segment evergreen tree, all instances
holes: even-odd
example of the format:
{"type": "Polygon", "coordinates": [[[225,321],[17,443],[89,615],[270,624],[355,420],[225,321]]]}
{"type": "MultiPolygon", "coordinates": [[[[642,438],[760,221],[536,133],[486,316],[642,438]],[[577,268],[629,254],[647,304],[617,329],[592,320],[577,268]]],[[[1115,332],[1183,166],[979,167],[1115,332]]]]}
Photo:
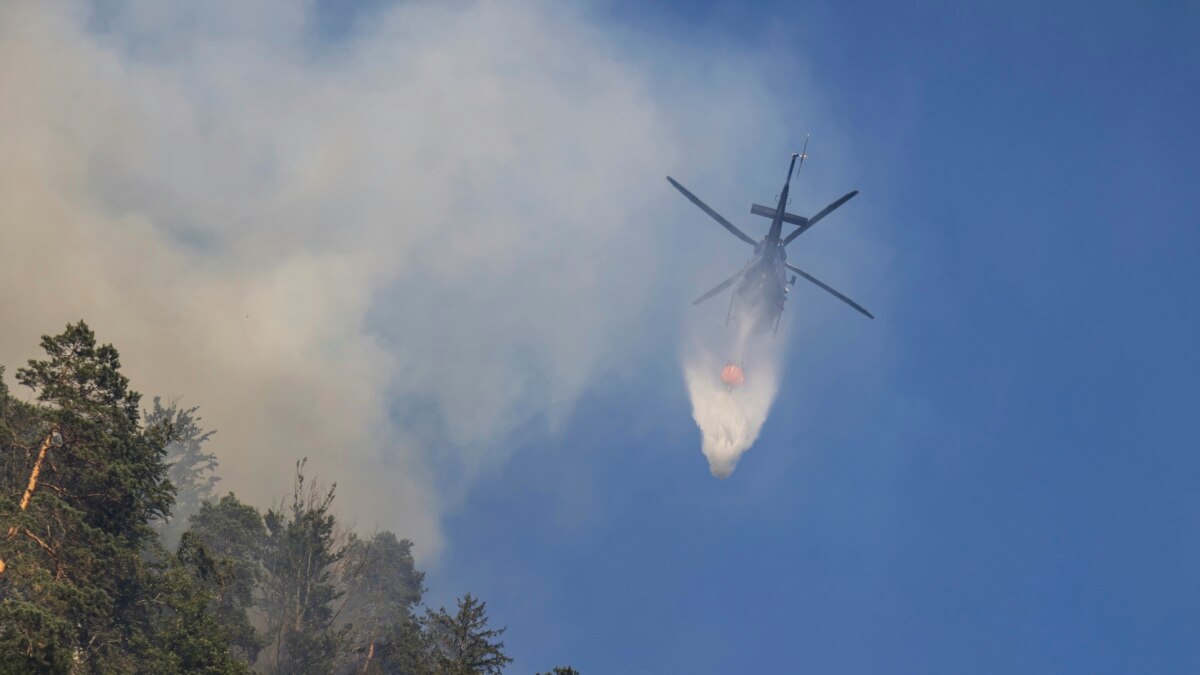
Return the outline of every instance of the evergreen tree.
{"type": "Polygon", "coordinates": [[[264,581],[263,562],[266,544],[266,530],[263,518],[256,509],[241,502],[231,493],[214,502],[204,502],[190,520],[191,528],[182,535],[179,558],[192,557],[206,559],[212,572],[205,577],[205,585],[213,595],[211,609],[217,620],[230,632],[230,644],[236,656],[247,663],[254,663],[266,640],[252,624],[251,613],[256,605],[256,594],[264,581]]]}
{"type": "MultiPolygon", "coordinates": [[[[412,543],[386,531],[365,539],[340,531],[332,510],[335,489],[323,490],[306,481],[300,461],[289,500],[263,514],[230,494],[210,502],[216,461],[202,446],[213,434],[200,428],[196,408],[164,407],[157,398],[141,424],[139,397],[120,370],[119,353],[110,345],[97,345],[92,331],[82,321],[41,342],[48,356],[17,371],[17,381],[36,392],[36,404],[10,396],[0,367],[0,673],[249,673],[249,663],[266,672],[297,674],[310,673],[497,674],[511,662],[500,639],[505,629],[489,629],[485,604],[469,594],[459,600],[457,614],[428,610],[418,619],[425,577],[414,565],[412,543]],[[183,516],[169,521],[176,491],[171,476],[183,487],[178,506],[189,524],[170,553],[151,524],[182,526],[183,516]]],[[[573,669],[558,667],[553,675],[578,675],[573,669]]]]}
{"type": "Polygon", "coordinates": [[[171,550],[178,545],[180,536],[187,527],[189,518],[196,513],[204,502],[213,498],[213,489],[219,478],[215,473],[218,463],[215,454],[205,450],[205,445],[216,431],[206,431],[199,426],[201,418],[196,415],[198,407],[183,409],[174,401],[163,407],[160,397],[154,397],[152,409],[145,413],[145,427],[163,427],[169,429],[171,442],[167,446],[166,459],[169,479],[176,489],[176,499],[170,519],[157,523],[164,543],[171,550]]]}
{"type": "Polygon", "coordinates": [[[428,611],[425,621],[433,651],[432,655],[433,671],[438,675],[498,675],[512,659],[503,652],[504,643],[498,639],[505,632],[505,628],[489,629],[485,604],[468,593],[458,601],[458,612],[453,616],[449,615],[443,607],[436,611],[428,611]]]}
{"type": "Polygon", "coordinates": [[[96,346],[94,333],[82,321],[69,326],[63,334],[41,339],[49,360],[30,360],[28,366],[17,371],[18,382],[36,391],[38,400],[47,404],[46,417],[62,440],[57,463],[60,495],[80,511],[86,525],[122,539],[135,549],[155,535],[148,525],[150,520],[167,516],[173,503],[173,488],[166,475],[165,446],[171,432],[167,426],[142,430],[139,424],[139,394],[129,389],[128,379],[121,373],[118,351],[111,345],[96,346]]]}
{"type": "Polygon", "coordinates": [[[222,643],[224,634],[211,623],[189,614],[202,593],[159,545],[149,522],[168,515],[174,493],[162,457],[171,432],[169,425],[144,429],[139,425],[138,394],[129,389],[127,378],[121,374],[118,352],[110,345],[97,345],[92,331],[81,321],[58,335],[41,340],[48,359],[31,361],[16,373],[19,382],[35,390],[39,405],[23,404],[2,393],[0,440],[6,459],[0,519],[6,526],[0,550],[0,664],[14,672],[136,672],[143,663],[214,672],[237,672],[222,643]],[[168,658],[172,646],[190,654],[181,660],[168,658]],[[172,623],[172,619],[187,615],[190,619],[172,623]]]}
{"type": "Polygon", "coordinates": [[[42,499],[35,500],[37,476],[53,441],[52,425],[43,411],[11,397],[3,378],[4,369],[0,368],[0,455],[3,459],[3,471],[0,475],[0,538],[0,616],[0,672],[64,672],[71,663],[76,631],[70,620],[72,588],[44,565],[45,551],[33,551],[40,528],[35,525],[42,510],[42,499]]]}
{"type": "Polygon", "coordinates": [[[342,595],[336,584],[339,568],[347,550],[335,531],[336,521],[331,509],[336,485],[322,493],[314,483],[306,487],[302,461],[297,463],[295,480],[290,507],[269,510],[264,519],[267,532],[264,561],[265,580],[263,610],[266,615],[270,657],[269,666],[275,673],[333,673],[340,658],[348,654],[348,629],[333,626],[336,615],[333,605],[342,595]]]}
{"type": "Polygon", "coordinates": [[[150,675],[169,673],[205,673],[209,675],[225,675],[246,674],[250,672],[247,665],[233,657],[230,647],[232,639],[230,626],[210,610],[215,597],[208,587],[218,570],[212,559],[208,557],[192,538],[184,538],[178,557],[168,556],[151,564],[155,572],[148,576],[145,592],[139,602],[144,609],[146,630],[136,632],[127,649],[136,673],[150,675]]]}
{"type": "Polygon", "coordinates": [[[127,666],[127,647],[139,623],[138,593],[144,588],[145,572],[140,553],[154,535],[147,522],[168,513],[173,495],[162,459],[163,437],[141,432],[137,407],[139,395],[128,388],[128,380],[120,372],[119,354],[111,345],[97,346],[93,332],[82,322],[68,326],[63,334],[41,340],[49,359],[30,361],[28,367],[17,370],[17,381],[35,391],[40,402],[36,435],[52,440],[39,466],[42,489],[31,490],[26,509],[12,510],[6,544],[5,603],[20,610],[48,612],[71,626],[72,635],[66,645],[46,643],[48,649],[66,648],[73,660],[91,668],[127,666]]]}
{"type": "Polygon", "coordinates": [[[347,550],[344,585],[348,596],[342,617],[352,626],[351,635],[356,655],[353,673],[422,673],[427,671],[425,662],[427,651],[415,609],[422,598],[424,574],[416,570],[411,550],[412,542],[398,539],[391,532],[380,532],[369,541],[352,536],[347,550]]]}

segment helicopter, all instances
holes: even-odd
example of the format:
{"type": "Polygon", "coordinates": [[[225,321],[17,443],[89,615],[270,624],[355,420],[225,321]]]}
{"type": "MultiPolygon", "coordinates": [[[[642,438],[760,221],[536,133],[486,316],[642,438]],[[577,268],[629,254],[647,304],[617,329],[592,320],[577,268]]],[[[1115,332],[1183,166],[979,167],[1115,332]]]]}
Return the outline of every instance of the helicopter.
{"type": "Polygon", "coordinates": [[[775,208],[755,203],[751,207],[751,214],[772,219],[770,229],[760,241],[756,241],[711,208],[669,175],[666,179],[690,201],[739,239],[755,248],[752,256],[742,269],[695,300],[692,304],[697,305],[719,294],[727,288],[734,286],[726,321],[726,326],[735,317],[755,333],[777,332],[790,286],[794,286],[798,275],[838,298],[869,318],[874,318],[870,312],[849,298],[808,273],[787,262],[786,246],[822,219],[858,194],[857,190],[849,192],[810,218],[786,213],[793,170],[798,177],[797,159],[801,168],[807,156],[807,138],[803,150],[792,154],[787,176],[775,208]],[[785,223],[797,227],[785,236],[782,231],[785,223]]]}

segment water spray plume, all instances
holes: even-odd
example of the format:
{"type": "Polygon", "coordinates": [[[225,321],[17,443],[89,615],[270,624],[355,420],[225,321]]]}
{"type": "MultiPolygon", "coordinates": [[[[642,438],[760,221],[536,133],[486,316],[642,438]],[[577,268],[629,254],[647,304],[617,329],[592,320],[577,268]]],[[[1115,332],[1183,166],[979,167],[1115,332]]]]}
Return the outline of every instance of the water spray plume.
{"type": "Polygon", "coordinates": [[[741,457],[756,440],[768,414],[778,388],[778,356],[772,344],[756,344],[750,364],[746,362],[746,349],[749,338],[749,331],[738,328],[732,340],[712,340],[716,343],[732,342],[722,347],[695,341],[683,358],[683,368],[694,418],[701,433],[701,448],[715,477],[725,479],[731,475],[741,457]],[[733,357],[741,381],[734,388],[725,381],[730,365],[718,352],[733,357]]]}

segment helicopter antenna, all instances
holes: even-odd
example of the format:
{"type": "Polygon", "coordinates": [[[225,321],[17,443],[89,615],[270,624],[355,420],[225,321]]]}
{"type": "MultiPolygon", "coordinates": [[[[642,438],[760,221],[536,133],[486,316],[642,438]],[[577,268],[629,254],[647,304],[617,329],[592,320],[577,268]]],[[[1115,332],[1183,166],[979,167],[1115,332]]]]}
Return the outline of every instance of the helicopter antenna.
{"type": "Polygon", "coordinates": [[[796,171],[796,177],[798,178],[803,165],[804,160],[808,157],[807,152],[807,146],[810,138],[810,134],[806,134],[804,146],[801,152],[798,156],[800,161],[798,167],[796,171]]]}

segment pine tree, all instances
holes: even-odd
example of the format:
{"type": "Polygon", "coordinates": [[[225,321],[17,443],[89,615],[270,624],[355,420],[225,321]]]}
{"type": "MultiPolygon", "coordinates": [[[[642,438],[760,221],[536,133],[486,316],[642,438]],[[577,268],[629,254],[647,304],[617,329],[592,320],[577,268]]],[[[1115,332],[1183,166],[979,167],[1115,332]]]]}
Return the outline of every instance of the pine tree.
{"type": "Polygon", "coordinates": [[[398,539],[390,532],[380,532],[369,540],[352,537],[347,551],[344,580],[347,596],[342,618],[352,626],[351,635],[356,655],[354,673],[426,673],[426,650],[420,624],[414,611],[422,598],[424,574],[415,569],[411,541],[398,539]]]}
{"type": "Polygon", "coordinates": [[[230,644],[236,656],[247,663],[254,663],[266,640],[253,626],[251,618],[264,577],[263,563],[266,544],[266,530],[263,518],[255,508],[240,502],[231,492],[216,502],[205,502],[189,520],[191,527],[182,536],[179,549],[179,558],[192,556],[206,560],[211,573],[203,580],[213,597],[210,609],[217,619],[230,633],[230,644]]]}
{"type": "Polygon", "coordinates": [[[0,368],[0,454],[3,458],[3,471],[0,475],[3,498],[0,502],[0,577],[0,672],[64,672],[71,663],[76,631],[70,620],[72,589],[50,569],[44,566],[46,552],[34,550],[40,529],[36,524],[43,509],[43,499],[33,500],[38,476],[50,446],[54,442],[53,428],[44,411],[12,398],[3,379],[4,368],[0,368]]]}
{"type": "Polygon", "coordinates": [[[503,652],[504,643],[498,639],[505,632],[506,628],[492,629],[488,628],[486,604],[468,593],[458,601],[458,612],[453,616],[449,615],[444,607],[435,612],[428,610],[425,623],[433,649],[432,659],[434,672],[438,675],[498,675],[512,659],[503,652]]]}
{"type": "Polygon", "coordinates": [[[85,524],[124,539],[135,548],[155,535],[148,525],[149,521],[167,516],[173,503],[173,488],[166,475],[165,446],[171,430],[163,427],[141,430],[138,393],[129,389],[129,381],[120,371],[119,355],[113,345],[96,345],[94,333],[82,322],[68,326],[64,334],[41,339],[49,360],[30,360],[28,367],[17,370],[17,381],[37,392],[37,400],[47,404],[46,416],[61,440],[56,473],[64,482],[59,493],[83,513],[85,524]]]}
{"type": "Polygon", "coordinates": [[[270,660],[268,665],[274,672],[292,674],[333,672],[340,658],[348,654],[348,629],[333,626],[336,616],[333,604],[343,595],[336,583],[339,568],[347,549],[335,530],[336,521],[331,509],[336,485],[322,493],[314,483],[306,487],[302,461],[297,463],[295,480],[290,507],[269,510],[264,520],[267,531],[264,560],[265,580],[263,610],[267,616],[270,660]]]}
{"type": "MultiPolygon", "coordinates": [[[[17,371],[18,382],[35,390],[38,398],[36,435],[52,439],[40,470],[41,488],[31,492],[26,508],[11,514],[6,546],[5,603],[26,612],[40,610],[70,623],[72,636],[68,643],[72,659],[92,667],[103,662],[118,666],[127,660],[124,650],[139,623],[138,593],[144,588],[145,566],[140,554],[154,536],[148,521],[168,514],[173,494],[162,459],[164,438],[156,433],[144,433],[139,425],[138,394],[129,389],[127,378],[120,373],[119,355],[111,345],[97,346],[93,332],[82,322],[68,326],[63,334],[41,340],[49,359],[30,361],[28,367],[17,371]]],[[[50,651],[62,646],[57,642],[46,647],[50,651]]]]}
{"type": "Polygon", "coordinates": [[[4,493],[0,499],[0,561],[0,664],[6,672],[135,672],[145,663],[156,663],[165,668],[237,673],[237,666],[229,660],[222,630],[192,612],[204,592],[193,584],[194,577],[162,549],[149,522],[168,516],[174,494],[163,459],[170,432],[169,426],[144,429],[139,425],[138,396],[121,373],[118,352],[110,345],[97,345],[92,331],[81,321],[57,336],[42,338],[47,360],[32,360],[16,373],[18,381],[36,391],[38,405],[21,404],[0,390],[0,443],[5,455],[4,493]]]}
{"type": "Polygon", "coordinates": [[[186,537],[181,544],[179,556],[166,556],[150,564],[154,572],[148,576],[145,591],[139,601],[145,612],[145,628],[136,632],[125,649],[134,665],[134,672],[147,675],[170,673],[206,673],[210,675],[237,675],[251,672],[246,664],[234,658],[231,652],[231,628],[210,610],[215,598],[208,584],[218,572],[217,566],[192,539],[186,537]]]}
{"type": "Polygon", "coordinates": [[[213,498],[213,488],[220,478],[215,474],[218,464],[215,453],[205,451],[205,445],[216,432],[200,428],[201,418],[196,414],[198,407],[180,408],[175,401],[163,407],[160,397],[154,397],[152,408],[145,413],[145,427],[162,427],[169,430],[170,442],[167,447],[166,459],[169,479],[176,489],[176,498],[170,519],[157,522],[165,547],[172,550],[178,545],[180,537],[188,525],[189,518],[200,509],[201,504],[213,498]]]}
{"type": "MultiPolygon", "coordinates": [[[[299,461],[290,500],[263,514],[231,495],[205,502],[215,482],[215,458],[202,447],[213,433],[201,430],[195,408],[183,410],[156,402],[142,425],[138,396],[120,370],[119,353],[110,345],[98,345],[91,330],[82,321],[41,342],[48,356],[17,371],[17,382],[34,389],[36,404],[10,396],[0,367],[0,673],[248,673],[248,663],[273,673],[391,673],[459,675],[500,673],[512,660],[504,653],[503,628],[489,629],[485,603],[467,593],[452,616],[443,607],[417,618],[425,576],[415,568],[411,543],[385,531],[365,540],[339,530],[332,508],[335,489],[322,490],[306,480],[299,461]],[[171,474],[186,488],[179,508],[191,511],[175,552],[166,550],[151,524],[169,522],[175,494],[171,474]]],[[[578,675],[572,668],[558,667],[553,675],[578,675]]]]}

